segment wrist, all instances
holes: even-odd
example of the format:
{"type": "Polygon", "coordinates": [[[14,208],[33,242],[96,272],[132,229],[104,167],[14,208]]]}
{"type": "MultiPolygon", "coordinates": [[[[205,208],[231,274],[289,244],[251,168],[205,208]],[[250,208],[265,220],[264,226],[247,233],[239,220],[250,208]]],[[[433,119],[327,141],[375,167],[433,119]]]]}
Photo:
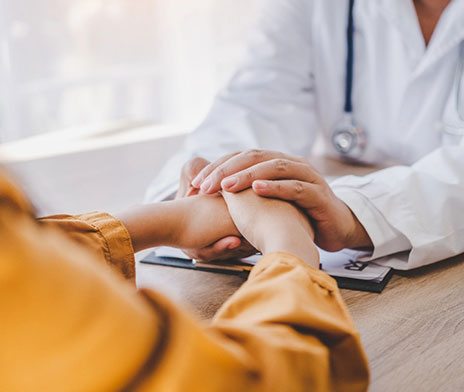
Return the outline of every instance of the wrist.
{"type": "Polygon", "coordinates": [[[371,239],[364,227],[358,219],[350,209],[352,217],[352,227],[347,236],[346,243],[344,247],[347,248],[372,248],[373,244],[371,239]]]}
{"type": "Polygon", "coordinates": [[[136,206],[116,216],[125,225],[131,237],[135,252],[143,249],[162,245],[186,249],[198,249],[208,246],[212,243],[226,236],[236,236],[240,234],[235,227],[222,197],[214,196],[194,196],[148,205],[136,206]]]}
{"type": "Polygon", "coordinates": [[[148,248],[172,243],[176,235],[177,222],[178,218],[177,212],[171,204],[173,202],[163,202],[151,204],[135,206],[128,209],[116,215],[116,216],[126,228],[130,235],[133,247],[135,252],[148,248]]]}
{"type": "Polygon", "coordinates": [[[291,254],[298,257],[303,260],[308,264],[315,268],[319,268],[319,260],[320,258],[319,253],[314,243],[307,230],[305,229],[299,230],[294,228],[290,231],[280,231],[274,232],[275,236],[270,236],[265,240],[262,241],[262,248],[261,250],[263,254],[267,254],[275,252],[283,252],[291,254]]]}

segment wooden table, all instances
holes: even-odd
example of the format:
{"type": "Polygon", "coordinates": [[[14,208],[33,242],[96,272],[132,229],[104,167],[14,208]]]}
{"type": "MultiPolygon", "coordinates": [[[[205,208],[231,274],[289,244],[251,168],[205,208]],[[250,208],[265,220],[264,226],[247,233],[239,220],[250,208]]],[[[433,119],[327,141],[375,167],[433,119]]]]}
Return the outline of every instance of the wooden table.
{"type": "MultiPolygon", "coordinates": [[[[463,255],[458,257],[416,270],[396,273],[383,292],[379,294],[342,290],[342,294],[350,310],[359,331],[369,359],[372,374],[371,391],[464,391],[464,274],[463,255]]],[[[180,305],[189,307],[200,319],[210,319],[221,305],[244,281],[240,277],[192,271],[137,263],[137,282],[139,287],[149,287],[165,293],[180,305]]],[[[329,161],[322,161],[315,164],[324,174],[331,175],[353,172],[359,174],[374,170],[368,167],[352,168],[329,161]]]]}

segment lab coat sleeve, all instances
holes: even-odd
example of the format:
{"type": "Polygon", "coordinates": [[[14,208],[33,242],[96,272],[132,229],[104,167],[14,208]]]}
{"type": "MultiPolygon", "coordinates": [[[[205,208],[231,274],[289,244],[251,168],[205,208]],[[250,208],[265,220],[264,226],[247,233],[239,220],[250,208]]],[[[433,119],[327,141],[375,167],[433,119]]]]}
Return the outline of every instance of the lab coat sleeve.
{"type": "Polygon", "coordinates": [[[406,256],[383,260],[382,263],[398,269],[412,269],[454,256],[464,252],[464,208],[464,142],[459,145],[442,147],[434,151],[411,166],[396,166],[379,171],[363,177],[349,176],[341,178],[330,184],[336,195],[348,205],[366,229],[374,245],[373,259],[406,251],[406,256]]]}
{"type": "Polygon", "coordinates": [[[212,107],[204,122],[192,133],[188,136],[182,151],[171,159],[146,192],[146,201],[158,201],[173,193],[177,188],[182,165],[191,158],[200,156],[212,161],[231,152],[254,148],[277,150],[297,155],[308,155],[316,135],[314,88],[311,60],[311,35],[312,1],[302,0],[276,0],[262,2],[256,27],[252,29],[245,58],[225,88],[217,94],[212,107]]]}

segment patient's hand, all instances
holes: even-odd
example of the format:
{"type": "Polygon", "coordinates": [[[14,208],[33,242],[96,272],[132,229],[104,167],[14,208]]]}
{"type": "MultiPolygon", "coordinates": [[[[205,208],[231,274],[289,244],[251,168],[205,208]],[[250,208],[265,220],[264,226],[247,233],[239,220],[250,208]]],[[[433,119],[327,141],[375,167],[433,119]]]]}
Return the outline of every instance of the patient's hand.
{"type": "MultiPolygon", "coordinates": [[[[245,257],[257,252],[242,236],[234,236],[228,235],[202,248],[195,248],[183,249],[184,253],[193,259],[202,260],[214,260],[245,257]]],[[[210,162],[200,157],[195,157],[184,164],[181,174],[179,188],[175,199],[180,199],[198,194],[198,188],[192,187],[191,182],[205,166],[207,166],[210,162]]]]}
{"type": "Polygon", "coordinates": [[[166,202],[137,206],[116,215],[126,227],[131,237],[135,252],[147,248],[163,245],[186,249],[200,249],[208,246],[220,239],[229,236],[240,236],[231,218],[224,200],[221,195],[203,195],[189,197],[166,202]]]}
{"type": "Polygon", "coordinates": [[[285,251],[296,255],[313,265],[318,266],[318,253],[313,243],[314,233],[305,215],[293,205],[283,201],[259,197],[251,189],[236,194],[224,193],[224,198],[219,195],[199,195],[167,202],[138,206],[116,215],[126,227],[130,234],[135,251],[162,245],[171,246],[184,249],[192,248],[197,249],[206,247],[221,238],[242,235],[257,249],[264,253],[276,251],[285,251]]]}
{"type": "Polygon", "coordinates": [[[294,205],[284,201],[259,197],[250,189],[237,193],[223,192],[223,196],[226,201],[231,216],[236,226],[242,235],[256,248],[264,254],[279,251],[283,251],[296,255],[318,269],[319,263],[319,254],[313,242],[314,232],[306,216],[294,205]]]}
{"type": "Polygon", "coordinates": [[[228,211],[227,205],[221,195],[217,194],[212,196],[198,195],[172,201],[172,214],[177,216],[171,244],[166,244],[184,249],[200,249],[208,246],[220,239],[229,236],[241,236],[235,225],[228,211]]]}

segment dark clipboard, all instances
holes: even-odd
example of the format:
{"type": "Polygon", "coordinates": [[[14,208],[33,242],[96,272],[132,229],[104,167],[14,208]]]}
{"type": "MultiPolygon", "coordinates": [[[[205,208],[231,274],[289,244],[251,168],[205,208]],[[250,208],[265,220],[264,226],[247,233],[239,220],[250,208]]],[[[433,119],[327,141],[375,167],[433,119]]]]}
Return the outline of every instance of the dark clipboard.
{"type": "Polygon", "coordinates": [[[160,257],[156,256],[155,252],[152,252],[139,261],[142,263],[158,265],[199,271],[217,273],[240,276],[246,279],[251,271],[252,266],[246,264],[230,263],[225,263],[221,262],[221,264],[195,262],[191,260],[172,257],[160,257]]]}
{"type": "MultiPolygon", "coordinates": [[[[249,265],[242,263],[225,263],[221,262],[221,264],[207,263],[196,263],[190,260],[172,257],[157,257],[154,251],[150,253],[139,262],[146,264],[150,264],[208,272],[241,276],[244,280],[247,278],[251,269],[249,265]]],[[[377,293],[381,293],[393,275],[394,271],[392,268],[380,282],[374,281],[356,279],[339,277],[333,277],[337,282],[339,288],[344,289],[377,293]]]]}
{"type": "Polygon", "coordinates": [[[349,278],[338,277],[332,276],[337,282],[339,288],[344,289],[369,292],[376,293],[380,294],[386,286],[394,274],[394,270],[390,268],[390,270],[386,275],[380,282],[368,280],[355,279],[349,278]]]}

